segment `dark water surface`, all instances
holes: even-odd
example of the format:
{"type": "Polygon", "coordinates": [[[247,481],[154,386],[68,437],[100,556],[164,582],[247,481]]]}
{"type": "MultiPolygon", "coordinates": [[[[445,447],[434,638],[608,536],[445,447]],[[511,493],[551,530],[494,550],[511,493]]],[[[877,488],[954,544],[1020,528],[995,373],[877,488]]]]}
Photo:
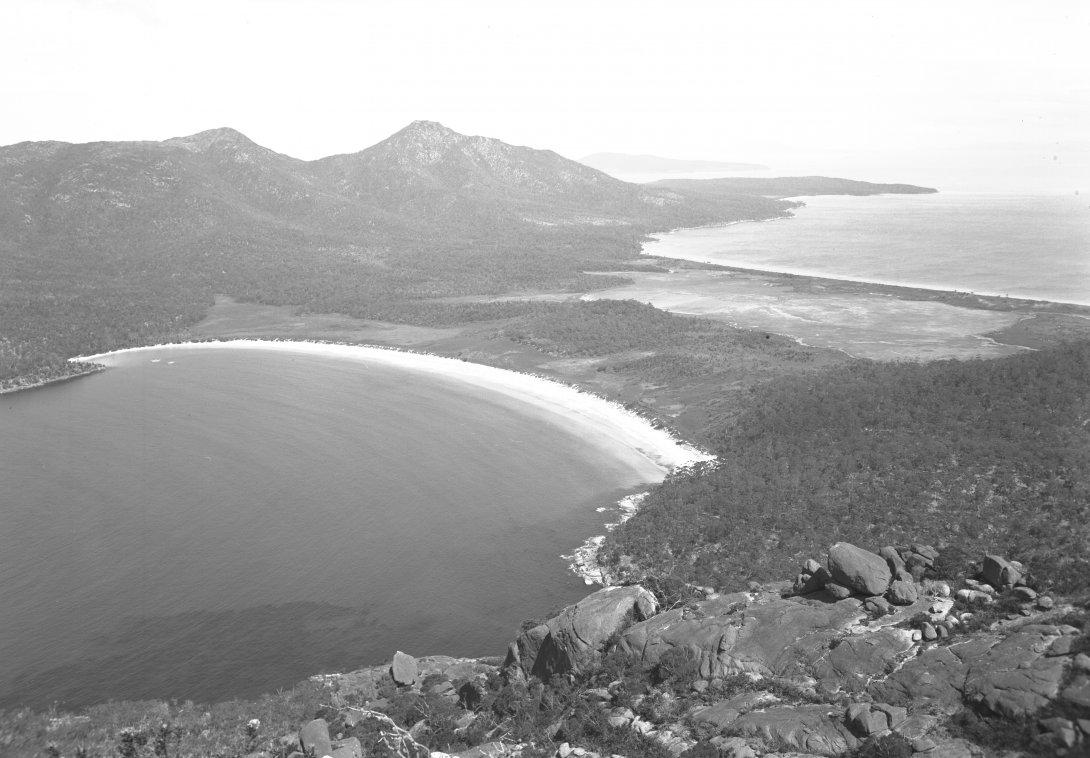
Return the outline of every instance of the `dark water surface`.
{"type": "Polygon", "coordinates": [[[321,671],[342,670],[387,660],[397,648],[417,654],[500,655],[521,620],[580,597],[587,590],[559,556],[601,529],[603,515],[595,511],[646,479],[646,463],[628,462],[587,443],[579,432],[515,400],[402,368],[279,353],[192,350],[144,352],[123,356],[106,372],[66,384],[0,398],[0,707],[61,701],[74,706],[113,697],[218,699],[267,691],[321,671]]]}

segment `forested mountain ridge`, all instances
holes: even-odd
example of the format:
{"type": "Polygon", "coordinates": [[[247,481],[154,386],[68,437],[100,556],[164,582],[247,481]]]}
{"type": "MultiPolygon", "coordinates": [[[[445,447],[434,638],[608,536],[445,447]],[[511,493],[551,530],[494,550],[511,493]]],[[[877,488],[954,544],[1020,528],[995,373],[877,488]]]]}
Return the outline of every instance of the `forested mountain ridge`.
{"type": "Polygon", "coordinates": [[[411,322],[447,323],[460,317],[454,308],[437,303],[438,298],[536,288],[583,289],[591,283],[582,271],[634,256],[646,232],[707,223],[782,216],[792,204],[757,197],[703,198],[670,189],[653,189],[626,183],[553,153],[460,134],[435,123],[419,121],[360,153],[304,161],[264,148],[233,129],[221,128],[159,142],[21,143],[0,148],[0,382],[32,372],[62,370],[66,357],[166,339],[200,318],[217,293],[311,310],[411,322]]]}

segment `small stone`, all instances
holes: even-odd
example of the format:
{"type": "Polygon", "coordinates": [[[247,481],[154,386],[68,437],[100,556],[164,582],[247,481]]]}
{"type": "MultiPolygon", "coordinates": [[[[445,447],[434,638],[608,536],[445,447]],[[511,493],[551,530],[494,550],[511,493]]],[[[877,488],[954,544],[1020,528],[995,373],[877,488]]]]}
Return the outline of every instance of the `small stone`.
{"type": "Polygon", "coordinates": [[[1034,600],[1037,596],[1036,591],[1031,588],[1023,586],[1015,587],[1012,591],[1012,595],[1018,599],[1027,600],[1034,600]]]}
{"type": "Polygon", "coordinates": [[[913,552],[922,556],[932,561],[936,560],[939,556],[939,551],[931,545],[921,544],[914,544],[909,547],[913,552]]]}
{"type": "Polygon", "coordinates": [[[911,740],[911,746],[914,752],[919,753],[923,753],[931,751],[937,747],[937,743],[932,739],[925,735],[911,740]]]}
{"type": "Polygon", "coordinates": [[[417,660],[414,657],[401,651],[396,651],[390,669],[393,680],[396,684],[404,686],[412,685],[416,681],[418,674],[417,660]]]}
{"type": "Polygon", "coordinates": [[[1085,735],[1090,736],[1090,719],[1078,719],[1077,722],[1079,728],[1083,733],[1085,735]]]}
{"type": "Polygon", "coordinates": [[[811,558],[806,560],[803,566],[803,573],[812,574],[816,573],[822,566],[814,559],[811,558]]]}
{"type": "Polygon", "coordinates": [[[1031,606],[1027,605],[1020,606],[1019,612],[1021,615],[1027,617],[1032,615],[1033,611],[1031,606]]]}
{"type": "Polygon", "coordinates": [[[1090,672],[1090,656],[1085,653],[1079,653],[1074,658],[1072,664],[1075,669],[1086,672],[1090,672]]]}
{"type": "Polygon", "coordinates": [[[866,737],[871,733],[869,727],[870,708],[869,704],[857,702],[849,705],[846,710],[844,715],[844,719],[849,728],[856,734],[861,737],[866,737]]]}
{"type": "Polygon", "coordinates": [[[557,749],[556,755],[560,758],[567,758],[572,754],[572,749],[569,743],[563,742],[557,749]]]}
{"type": "Polygon", "coordinates": [[[1049,610],[1053,608],[1054,602],[1052,598],[1048,596],[1041,596],[1037,598],[1036,605],[1038,609],[1043,610],[1049,610]]]}
{"type": "Polygon", "coordinates": [[[1080,629],[1076,627],[1069,624],[1062,624],[1057,627],[1060,634],[1065,635],[1080,635],[1080,629]]]}
{"type": "Polygon", "coordinates": [[[892,610],[890,604],[884,597],[868,597],[864,602],[864,609],[876,617],[880,617],[888,614],[892,610]]]}
{"type": "Polygon", "coordinates": [[[850,589],[842,585],[835,582],[828,582],[825,586],[826,591],[839,601],[850,597],[852,593],[850,589]]]}
{"type": "Polygon", "coordinates": [[[891,571],[895,573],[900,569],[904,569],[905,565],[903,560],[897,552],[892,546],[886,546],[879,549],[878,555],[885,559],[891,571]]]}
{"type": "Polygon", "coordinates": [[[919,629],[915,629],[911,631],[910,635],[913,642],[920,642],[922,639],[922,633],[919,629]]]}
{"type": "Polygon", "coordinates": [[[920,629],[923,639],[927,641],[934,641],[938,636],[936,629],[929,622],[924,622],[920,629]]]}
{"type": "Polygon", "coordinates": [[[799,574],[794,583],[793,590],[795,594],[808,594],[821,590],[832,577],[824,567],[819,566],[815,572],[811,574],[799,574]]]}
{"type": "Polygon", "coordinates": [[[940,623],[935,625],[935,629],[937,634],[940,639],[945,639],[949,636],[949,632],[948,628],[944,625],[940,623]]]}
{"type": "Polygon", "coordinates": [[[910,605],[918,600],[918,592],[915,584],[901,580],[897,580],[892,582],[886,596],[893,605],[910,605]]]}
{"type": "Polygon", "coordinates": [[[1043,719],[1038,722],[1041,727],[1051,734],[1056,743],[1064,747],[1069,748],[1074,747],[1078,739],[1078,733],[1073,722],[1060,717],[1043,719]]]}
{"type": "Polygon", "coordinates": [[[762,587],[760,583],[754,581],[748,582],[748,588],[749,592],[753,593],[757,593],[761,591],[762,587]]]}

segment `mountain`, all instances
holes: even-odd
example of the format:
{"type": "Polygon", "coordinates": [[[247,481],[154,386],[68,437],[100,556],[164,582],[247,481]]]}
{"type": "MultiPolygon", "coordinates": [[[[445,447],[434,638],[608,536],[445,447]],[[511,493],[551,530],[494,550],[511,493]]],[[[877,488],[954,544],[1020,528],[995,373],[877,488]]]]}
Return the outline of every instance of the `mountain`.
{"type": "Polygon", "coordinates": [[[157,142],[28,142],[0,147],[0,381],[34,365],[63,365],[63,357],[166,338],[199,318],[218,292],[249,300],[376,318],[445,324],[454,316],[440,298],[499,293],[519,289],[586,289],[589,279],[583,270],[608,268],[638,252],[640,239],[650,231],[741,219],[780,216],[790,204],[756,197],[711,198],[669,188],[630,184],[549,151],[511,145],[492,138],[463,135],[435,122],[417,121],[362,152],[305,161],[262,147],[234,129],[220,128],[157,142]]]}
{"type": "Polygon", "coordinates": [[[735,197],[741,194],[759,195],[777,197],[792,197],[812,195],[855,195],[859,196],[882,194],[917,194],[936,193],[937,189],[906,184],[883,184],[838,178],[818,176],[758,178],[754,177],[737,177],[706,179],[666,179],[654,182],[645,186],[678,190],[708,197],[735,197]]]}
{"type": "Polygon", "coordinates": [[[651,173],[678,173],[719,171],[730,172],[768,170],[767,166],[750,163],[676,159],[650,155],[635,155],[619,153],[602,152],[583,157],[580,162],[606,172],[624,174],[651,173]]]}

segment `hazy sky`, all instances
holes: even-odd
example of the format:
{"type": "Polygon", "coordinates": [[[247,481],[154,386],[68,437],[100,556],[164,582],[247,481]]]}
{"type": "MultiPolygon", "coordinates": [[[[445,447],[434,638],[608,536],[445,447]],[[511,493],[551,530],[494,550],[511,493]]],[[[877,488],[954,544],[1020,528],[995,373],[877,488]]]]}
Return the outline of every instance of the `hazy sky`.
{"type": "Polygon", "coordinates": [[[165,138],[229,124],[272,149],[306,159],[363,149],[415,119],[436,119],[459,131],[552,149],[575,159],[597,150],[767,163],[779,173],[815,172],[935,184],[945,189],[1047,189],[1090,192],[1090,1],[1042,2],[829,2],[639,2],[635,1],[429,2],[114,0],[3,0],[0,33],[0,144],[45,139],[76,141],[165,138]]]}

